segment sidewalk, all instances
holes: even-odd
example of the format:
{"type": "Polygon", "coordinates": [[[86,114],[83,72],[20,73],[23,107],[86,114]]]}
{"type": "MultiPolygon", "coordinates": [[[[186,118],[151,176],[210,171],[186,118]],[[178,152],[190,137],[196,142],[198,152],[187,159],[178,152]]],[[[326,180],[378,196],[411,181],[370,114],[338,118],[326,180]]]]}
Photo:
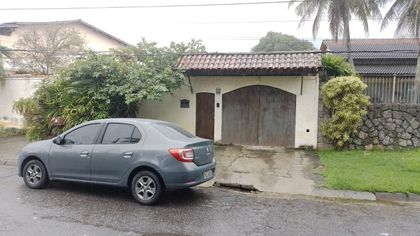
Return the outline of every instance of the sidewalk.
{"type": "Polygon", "coordinates": [[[0,165],[4,165],[15,166],[17,165],[17,161],[18,155],[20,151],[25,145],[29,143],[26,139],[26,137],[24,136],[12,136],[14,137],[0,138],[0,165]]]}
{"type": "Polygon", "coordinates": [[[323,180],[322,176],[314,174],[315,170],[321,165],[316,151],[310,151],[290,149],[275,147],[241,146],[215,146],[217,162],[216,175],[213,182],[204,184],[203,186],[211,186],[215,181],[217,185],[228,187],[251,190],[257,190],[263,192],[296,195],[301,195],[324,198],[333,198],[363,200],[376,200],[374,193],[365,192],[334,190],[322,188],[323,180]]]}

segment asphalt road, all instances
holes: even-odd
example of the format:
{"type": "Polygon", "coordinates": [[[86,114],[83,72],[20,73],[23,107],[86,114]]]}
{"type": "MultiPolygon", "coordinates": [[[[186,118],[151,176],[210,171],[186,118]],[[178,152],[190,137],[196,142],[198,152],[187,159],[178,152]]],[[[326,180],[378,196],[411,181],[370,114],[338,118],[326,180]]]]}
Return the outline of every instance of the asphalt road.
{"type": "Polygon", "coordinates": [[[420,235],[420,205],[412,203],[400,204],[369,202],[347,202],[289,197],[282,195],[269,196],[262,194],[241,193],[219,188],[198,188],[166,194],[160,205],[151,207],[142,206],[136,203],[125,189],[72,183],[54,182],[45,190],[32,190],[26,187],[21,179],[17,177],[15,168],[7,167],[0,167],[0,235],[169,235],[301,235],[420,235]]]}

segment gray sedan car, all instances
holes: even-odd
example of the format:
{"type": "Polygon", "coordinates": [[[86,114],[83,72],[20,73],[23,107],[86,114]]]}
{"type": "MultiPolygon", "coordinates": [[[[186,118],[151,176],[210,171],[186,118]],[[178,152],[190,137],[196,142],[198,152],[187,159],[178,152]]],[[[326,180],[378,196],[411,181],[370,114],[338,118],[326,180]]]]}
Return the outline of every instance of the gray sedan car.
{"type": "Polygon", "coordinates": [[[172,190],[191,187],[210,180],[214,177],[216,164],[214,157],[213,144],[211,140],[203,139],[195,136],[174,124],[156,120],[134,119],[122,119],[114,119],[94,120],[75,127],[52,139],[32,143],[23,148],[19,156],[18,169],[19,173],[28,187],[36,189],[46,187],[50,180],[61,180],[129,187],[134,197],[139,203],[148,205],[156,203],[164,190],[172,190]]]}

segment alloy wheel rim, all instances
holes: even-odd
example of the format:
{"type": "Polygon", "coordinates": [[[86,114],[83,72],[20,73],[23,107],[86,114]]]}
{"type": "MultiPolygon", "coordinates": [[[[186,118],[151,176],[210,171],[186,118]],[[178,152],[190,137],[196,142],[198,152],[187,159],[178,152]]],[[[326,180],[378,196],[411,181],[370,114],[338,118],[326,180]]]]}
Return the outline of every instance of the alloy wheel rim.
{"type": "Polygon", "coordinates": [[[147,176],[141,176],[136,183],[135,187],[135,191],[137,195],[141,200],[145,200],[145,201],[149,200],[153,198],[156,192],[156,184],[154,180],[151,177],[147,176]]]}
{"type": "Polygon", "coordinates": [[[37,184],[41,181],[42,175],[42,169],[36,164],[32,164],[27,168],[26,173],[26,178],[28,183],[32,185],[36,185],[37,184]]]}

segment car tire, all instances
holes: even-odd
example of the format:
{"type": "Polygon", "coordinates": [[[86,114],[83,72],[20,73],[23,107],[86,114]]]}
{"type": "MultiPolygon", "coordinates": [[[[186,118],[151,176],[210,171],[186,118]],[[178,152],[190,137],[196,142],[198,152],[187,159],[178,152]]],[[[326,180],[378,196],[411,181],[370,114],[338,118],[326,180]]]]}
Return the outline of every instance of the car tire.
{"type": "Polygon", "coordinates": [[[32,160],[25,164],[22,175],[25,183],[29,188],[37,189],[41,189],[46,187],[49,183],[49,179],[47,171],[44,165],[41,161],[37,160],[32,160]]]}
{"type": "Polygon", "coordinates": [[[132,194],[136,200],[138,202],[143,205],[152,205],[158,202],[161,196],[163,190],[162,185],[159,178],[153,172],[145,170],[146,171],[141,171],[136,174],[132,180],[131,185],[131,190],[132,194]]]}

